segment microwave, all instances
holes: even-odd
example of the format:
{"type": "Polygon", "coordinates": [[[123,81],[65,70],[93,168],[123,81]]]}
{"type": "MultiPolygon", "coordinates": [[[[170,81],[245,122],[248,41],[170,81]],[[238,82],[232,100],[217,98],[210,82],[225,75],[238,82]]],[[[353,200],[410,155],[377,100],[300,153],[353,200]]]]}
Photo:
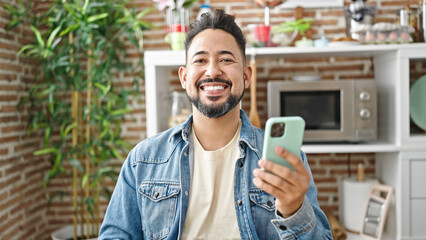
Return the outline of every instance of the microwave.
{"type": "Polygon", "coordinates": [[[375,81],[371,80],[351,80],[333,81],[323,80],[321,81],[308,82],[280,81],[268,81],[267,86],[267,96],[268,117],[289,116],[301,116],[306,122],[304,137],[304,142],[355,142],[368,141],[377,139],[377,89],[375,81]]]}

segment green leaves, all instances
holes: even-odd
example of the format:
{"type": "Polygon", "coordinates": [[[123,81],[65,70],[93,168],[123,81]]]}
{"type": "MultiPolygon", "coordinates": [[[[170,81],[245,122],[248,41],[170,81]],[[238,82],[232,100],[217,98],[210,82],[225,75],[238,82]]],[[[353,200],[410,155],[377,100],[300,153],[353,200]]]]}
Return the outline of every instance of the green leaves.
{"type": "Polygon", "coordinates": [[[17,18],[16,18],[12,20],[6,25],[6,30],[10,30],[14,28],[23,22],[21,21],[23,20],[21,20],[17,18]]]}
{"type": "Polygon", "coordinates": [[[136,14],[135,18],[141,20],[142,16],[143,17],[154,9],[153,7],[149,8],[148,8],[144,10],[137,14],[136,14]]]}
{"type": "Polygon", "coordinates": [[[10,30],[16,27],[25,21],[31,7],[32,1],[29,1],[29,3],[26,7],[23,3],[22,0],[19,0],[17,5],[13,6],[9,4],[4,4],[4,7],[6,11],[8,11],[12,19],[11,20],[6,26],[6,30],[10,30]]]}
{"type": "Polygon", "coordinates": [[[40,150],[34,152],[33,154],[36,156],[47,154],[55,153],[59,152],[57,151],[59,150],[53,147],[49,147],[49,148],[40,149],[40,150]]]}
{"type": "Polygon", "coordinates": [[[118,116],[122,116],[128,113],[130,113],[133,111],[130,109],[116,109],[118,110],[114,110],[110,112],[110,115],[114,117],[118,116]]]}
{"type": "MultiPolygon", "coordinates": [[[[36,49],[37,47],[37,46],[33,44],[29,44],[27,45],[26,45],[20,49],[20,51],[16,54],[19,55],[20,55],[24,52],[31,49],[36,49]]],[[[29,54],[26,55],[29,56],[29,54]]]]}
{"type": "Polygon", "coordinates": [[[107,17],[108,15],[108,13],[101,13],[103,14],[99,14],[92,16],[88,17],[87,22],[90,23],[97,21],[101,19],[103,19],[107,17]]]}
{"type": "Polygon", "coordinates": [[[95,82],[94,85],[99,89],[102,91],[102,95],[104,95],[104,96],[108,94],[108,93],[111,89],[111,85],[110,83],[106,84],[101,83],[99,82],[95,82]]]}
{"type": "Polygon", "coordinates": [[[61,29],[61,26],[59,26],[55,28],[50,35],[47,41],[47,48],[51,48],[52,46],[53,41],[54,41],[56,36],[61,29]]]}
{"type": "Polygon", "coordinates": [[[77,122],[73,122],[73,123],[68,125],[66,124],[68,123],[64,122],[61,127],[60,134],[62,138],[65,138],[69,135],[71,130],[77,127],[78,127],[78,123],[77,122]]]}
{"type": "Polygon", "coordinates": [[[303,35],[304,35],[306,31],[310,29],[311,25],[310,24],[315,20],[311,18],[304,18],[294,21],[282,23],[278,25],[273,26],[272,28],[272,32],[275,33],[282,33],[298,31],[303,35]]]}
{"type": "Polygon", "coordinates": [[[79,24],[74,24],[70,26],[69,26],[59,34],[60,37],[65,35],[69,33],[74,31],[75,30],[79,27],[79,24]]]}
{"type": "Polygon", "coordinates": [[[184,2],[183,7],[186,8],[190,7],[195,1],[196,3],[196,0],[188,0],[184,2]]]}
{"type": "Polygon", "coordinates": [[[25,52],[27,57],[37,58],[38,57],[45,59],[53,55],[54,49],[59,43],[61,40],[61,38],[56,38],[57,34],[61,30],[61,26],[59,26],[54,29],[53,30],[48,37],[47,41],[45,42],[40,32],[35,26],[31,25],[30,27],[32,31],[34,34],[36,40],[36,44],[30,44],[26,45],[23,47],[21,49],[17,54],[19,55],[25,52]]]}
{"type": "Polygon", "coordinates": [[[41,47],[44,48],[45,44],[42,38],[40,33],[34,26],[30,26],[31,30],[32,30],[36,37],[37,44],[41,47]]]}
{"type": "Polygon", "coordinates": [[[89,176],[86,172],[86,174],[84,174],[81,180],[81,188],[85,188],[85,187],[89,180],[89,176]]]}
{"type": "Polygon", "coordinates": [[[139,13],[135,13],[135,11],[131,12],[130,10],[124,8],[122,9],[123,17],[117,19],[117,22],[127,26],[127,27],[131,29],[132,30],[127,33],[133,33],[131,34],[127,34],[127,38],[129,38],[132,43],[140,48],[142,48],[143,44],[143,30],[152,28],[156,27],[150,23],[146,21],[142,21],[141,18],[150,12],[155,8],[153,7],[144,10],[139,13]]]}
{"type": "Polygon", "coordinates": [[[38,64],[33,83],[29,84],[27,94],[20,99],[20,109],[28,110],[28,132],[41,138],[43,146],[33,152],[34,156],[50,158],[50,167],[42,180],[45,188],[50,180],[64,174],[71,175],[72,170],[78,173],[77,185],[100,191],[78,201],[81,207],[84,203],[91,209],[96,203],[94,197],[102,191],[106,196],[110,196],[109,190],[100,188],[107,177],[115,182],[118,175],[117,170],[109,165],[111,161],[122,160],[131,145],[122,139],[121,132],[123,120],[133,111],[127,107],[129,97],[139,93],[137,88],[126,82],[129,77],[140,81],[141,73],[134,74],[134,69],[142,69],[143,65],[129,63],[125,56],[128,41],[142,48],[143,30],[155,27],[142,19],[154,8],[146,8],[139,12],[134,9],[129,10],[126,6],[130,1],[104,0],[78,0],[74,1],[54,0],[45,3],[50,5],[46,12],[37,15],[30,11],[30,4],[25,4],[20,0],[17,5],[5,4],[5,8],[10,15],[10,20],[5,27],[9,30],[23,23],[30,27],[34,37],[34,41],[22,47],[18,53],[38,64]],[[73,113],[71,107],[77,105],[80,109],[73,113]],[[79,96],[75,102],[71,99],[75,94],[79,96]],[[90,166],[90,172],[85,169],[87,162],[90,166]],[[79,136],[73,139],[73,132],[79,136]]]}
{"type": "Polygon", "coordinates": [[[84,3],[83,7],[82,8],[82,13],[85,14],[87,10],[89,4],[89,0],[85,0],[84,3]]]}

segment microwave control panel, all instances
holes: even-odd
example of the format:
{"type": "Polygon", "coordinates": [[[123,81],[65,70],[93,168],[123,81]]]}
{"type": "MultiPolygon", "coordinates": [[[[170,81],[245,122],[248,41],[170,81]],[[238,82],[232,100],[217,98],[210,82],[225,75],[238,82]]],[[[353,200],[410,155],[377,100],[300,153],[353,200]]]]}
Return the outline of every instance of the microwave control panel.
{"type": "Polygon", "coordinates": [[[355,100],[355,114],[358,113],[358,116],[355,115],[354,128],[355,138],[364,140],[371,139],[377,139],[377,89],[375,81],[371,80],[355,80],[351,82],[355,85],[354,86],[355,94],[354,92],[355,100]]]}

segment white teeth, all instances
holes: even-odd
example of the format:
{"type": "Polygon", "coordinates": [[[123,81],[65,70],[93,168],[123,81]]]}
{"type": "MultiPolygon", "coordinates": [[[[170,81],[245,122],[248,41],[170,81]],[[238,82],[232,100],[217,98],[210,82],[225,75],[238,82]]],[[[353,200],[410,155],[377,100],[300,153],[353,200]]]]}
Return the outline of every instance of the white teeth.
{"type": "Polygon", "coordinates": [[[206,91],[210,91],[223,90],[224,88],[224,86],[208,86],[204,87],[205,92],[206,91]]]}

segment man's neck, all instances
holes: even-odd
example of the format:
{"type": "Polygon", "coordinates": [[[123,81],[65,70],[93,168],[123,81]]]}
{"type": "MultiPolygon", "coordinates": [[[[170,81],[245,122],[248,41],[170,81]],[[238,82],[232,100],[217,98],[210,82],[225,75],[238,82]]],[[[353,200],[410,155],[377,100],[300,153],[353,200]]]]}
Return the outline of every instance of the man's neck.
{"type": "Polygon", "coordinates": [[[231,141],[235,134],[238,128],[240,116],[240,111],[238,106],[225,115],[218,118],[209,118],[202,114],[198,110],[194,109],[193,120],[193,128],[199,142],[205,151],[212,151],[217,150],[227,145],[231,141]]]}

